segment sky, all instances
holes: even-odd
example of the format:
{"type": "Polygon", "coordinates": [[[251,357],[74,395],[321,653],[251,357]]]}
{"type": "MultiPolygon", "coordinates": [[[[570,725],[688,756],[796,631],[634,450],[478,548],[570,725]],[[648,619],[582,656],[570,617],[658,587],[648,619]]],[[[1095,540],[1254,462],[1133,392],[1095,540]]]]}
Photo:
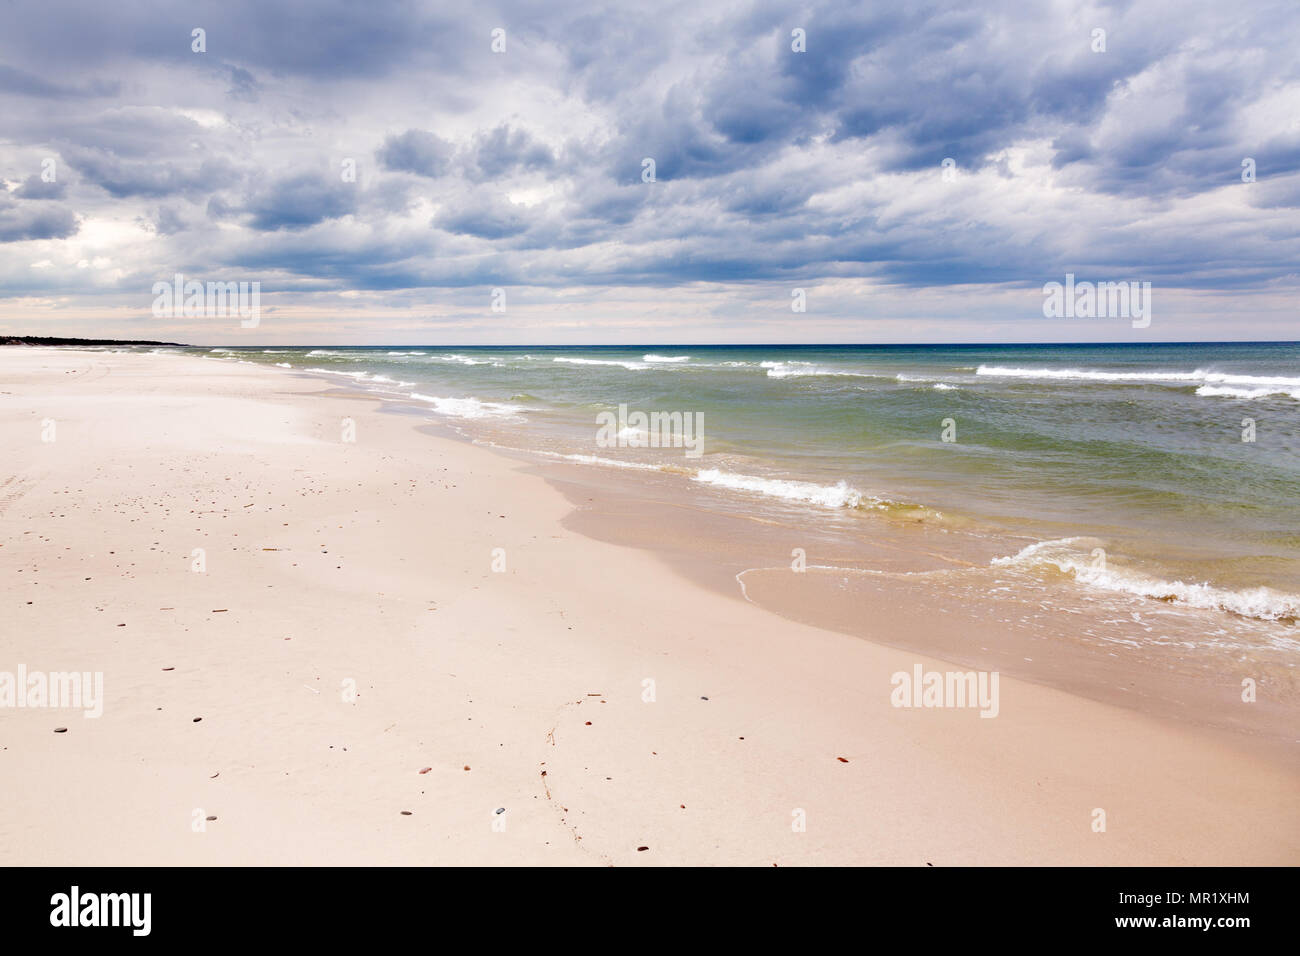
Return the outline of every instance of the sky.
{"type": "Polygon", "coordinates": [[[157,339],[209,345],[1187,341],[1300,340],[1300,3],[1288,2],[912,2],[429,3],[341,0],[166,3],[155,0],[0,2],[0,333],[157,339]],[[1077,281],[1151,283],[1149,324],[1121,316],[1045,317],[1045,286],[1072,274],[1077,281]],[[168,312],[154,287],[180,274],[188,281],[259,283],[258,317],[168,312]]]}

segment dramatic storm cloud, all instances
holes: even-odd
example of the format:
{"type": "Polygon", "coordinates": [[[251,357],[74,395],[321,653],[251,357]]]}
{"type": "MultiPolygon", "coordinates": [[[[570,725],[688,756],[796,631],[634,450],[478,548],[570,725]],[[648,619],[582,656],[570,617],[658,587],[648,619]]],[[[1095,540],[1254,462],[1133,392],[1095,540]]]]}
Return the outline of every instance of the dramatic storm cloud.
{"type": "Polygon", "coordinates": [[[827,341],[1129,340],[1140,335],[1123,320],[1044,319],[1042,286],[1073,272],[1080,280],[1152,282],[1154,320],[1142,339],[1295,338],[1300,279],[1300,12],[1293,2],[813,3],[545,4],[296,3],[52,2],[7,4],[0,49],[0,321],[7,332],[168,337],[198,342],[827,341]],[[260,281],[266,318],[255,331],[214,320],[154,318],[151,286],[178,273],[208,281],[260,281]],[[806,290],[807,311],[791,312],[792,289],[806,290]],[[489,308],[495,288],[506,289],[507,312],[489,308]]]}

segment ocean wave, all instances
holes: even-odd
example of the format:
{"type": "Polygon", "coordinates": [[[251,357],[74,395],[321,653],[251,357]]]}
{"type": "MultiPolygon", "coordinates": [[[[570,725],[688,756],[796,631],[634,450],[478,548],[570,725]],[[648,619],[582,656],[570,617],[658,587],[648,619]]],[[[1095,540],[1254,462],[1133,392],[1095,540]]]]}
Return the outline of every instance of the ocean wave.
{"type": "Polygon", "coordinates": [[[676,356],[664,356],[651,353],[643,355],[643,361],[649,363],[680,363],[689,361],[690,355],[676,356]]]}
{"type": "Polygon", "coordinates": [[[325,356],[329,356],[341,354],[335,351],[316,349],[307,353],[308,357],[325,356]]]}
{"type": "MultiPolygon", "coordinates": [[[[391,385],[399,387],[408,387],[415,383],[396,380],[390,377],[380,374],[363,371],[348,371],[315,367],[304,368],[304,372],[324,374],[345,377],[357,382],[376,383],[382,385],[391,385]]],[[[288,363],[276,363],[277,367],[292,368],[288,363]]]]}
{"type": "Polygon", "coordinates": [[[663,466],[639,462],[624,461],[583,454],[567,454],[545,451],[541,451],[536,453],[551,458],[585,464],[645,471],[658,471],[665,470],[663,466]]]}
{"type": "Polygon", "coordinates": [[[697,473],[693,480],[706,484],[731,490],[744,491],[786,500],[806,502],[830,508],[860,508],[866,502],[869,506],[877,501],[842,481],[834,485],[819,485],[815,483],[791,480],[756,477],[722,471],[718,469],[706,469],[697,473]]]}
{"type": "Polygon", "coordinates": [[[473,398],[457,398],[433,396],[412,392],[409,397],[432,405],[435,412],[450,417],[470,419],[511,419],[522,422],[521,412],[530,410],[528,407],[503,403],[486,402],[473,398]]]}
{"type": "Polygon", "coordinates": [[[773,378],[829,376],[865,377],[870,378],[879,377],[870,373],[858,372],[815,365],[811,363],[798,361],[762,361],[759,367],[766,369],[767,376],[773,378]]]}
{"type": "Polygon", "coordinates": [[[335,375],[357,379],[363,379],[367,377],[367,373],[363,371],[345,371],[312,367],[304,370],[308,372],[335,375]]]}
{"type": "Polygon", "coordinates": [[[1275,396],[1285,396],[1300,402],[1300,389],[1290,389],[1266,386],[1257,388],[1240,388],[1229,386],[1214,386],[1207,385],[1197,388],[1195,394],[1204,397],[1221,397],[1250,400],[1275,396]]]}
{"type": "Polygon", "coordinates": [[[1207,583],[1190,583],[1166,580],[1137,571],[1094,560],[1091,551],[1082,546],[1098,543],[1090,539],[1067,538],[1046,541],[1027,546],[1014,555],[992,559],[991,565],[997,567],[1029,568],[1052,566],[1088,586],[1196,608],[1223,611],[1258,620],[1294,623],[1300,618],[1300,597],[1265,587],[1233,590],[1216,587],[1207,583]]]}
{"type": "Polygon", "coordinates": [[[292,368],[292,365],[289,363],[279,362],[281,363],[275,363],[275,367],[286,368],[292,368]]]}
{"type": "Polygon", "coordinates": [[[389,356],[421,356],[427,354],[427,353],[419,351],[392,351],[385,353],[389,356]]]}
{"type": "Polygon", "coordinates": [[[921,376],[915,376],[899,373],[894,377],[898,382],[912,384],[930,384],[933,390],[955,390],[959,387],[943,380],[921,376]]]}
{"type": "Polygon", "coordinates": [[[649,364],[642,362],[591,359],[572,357],[555,357],[551,360],[556,363],[597,366],[618,366],[630,370],[644,370],[650,368],[649,364]]]}
{"type": "MultiPolygon", "coordinates": [[[[491,365],[495,367],[500,367],[503,363],[498,360],[492,359],[477,359],[458,353],[442,353],[431,356],[438,360],[472,366],[479,365],[491,365]]],[[[408,353],[411,354],[425,354],[423,353],[408,353]]]]}
{"type": "Polygon", "coordinates": [[[1300,378],[1244,375],[1199,369],[1188,372],[1176,371],[1170,372],[1148,371],[1124,372],[1073,368],[1063,369],[1010,367],[980,365],[976,370],[976,375],[997,377],[1108,382],[1146,382],[1184,384],[1197,384],[1294,389],[1300,389],[1300,378]]]}

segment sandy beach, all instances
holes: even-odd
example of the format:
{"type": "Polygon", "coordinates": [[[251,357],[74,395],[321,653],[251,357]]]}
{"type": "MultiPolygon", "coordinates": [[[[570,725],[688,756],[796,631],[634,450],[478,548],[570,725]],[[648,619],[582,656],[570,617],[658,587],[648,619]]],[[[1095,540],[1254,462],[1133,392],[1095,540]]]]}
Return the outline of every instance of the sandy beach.
{"type": "Polygon", "coordinates": [[[1295,864],[1300,861],[1300,763],[1290,745],[1087,698],[1003,674],[995,720],[974,710],[893,707],[891,674],[955,669],[939,655],[953,635],[911,636],[937,656],[901,649],[888,628],[898,615],[861,610],[870,641],[791,620],[692,577],[626,535],[581,533],[600,513],[573,522],[574,503],[531,464],[424,428],[428,418],[306,375],[182,355],[0,348],[0,579],[3,595],[0,671],[103,673],[102,716],[33,705],[0,710],[0,772],[9,784],[0,826],[2,865],[448,864],[647,865],[1295,864]]]}

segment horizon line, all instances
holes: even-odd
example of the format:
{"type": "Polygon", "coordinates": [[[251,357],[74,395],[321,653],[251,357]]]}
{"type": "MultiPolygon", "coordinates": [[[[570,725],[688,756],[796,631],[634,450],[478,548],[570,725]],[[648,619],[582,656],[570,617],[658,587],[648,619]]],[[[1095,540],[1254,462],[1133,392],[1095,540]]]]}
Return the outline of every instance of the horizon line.
{"type": "Polygon", "coordinates": [[[437,344],[399,343],[354,344],[326,343],[291,344],[221,345],[215,346],[180,344],[184,347],[214,347],[248,349],[269,348],[521,348],[621,348],[625,349],[664,348],[840,348],[848,347],[889,348],[1023,347],[1049,346],[1066,347],[1126,346],[1131,347],[1198,345],[1300,345],[1300,340],[1197,340],[1141,342],[968,342],[926,343],[819,342],[814,343],[769,342],[755,343],[729,342],[691,343],[672,342],[628,343],[484,343],[480,344],[450,343],[437,344]]]}
{"type": "MultiPolygon", "coordinates": [[[[969,348],[992,347],[1145,347],[1211,345],[1300,345],[1300,339],[1284,340],[1166,340],[1146,342],[1106,341],[929,342],[894,343],[890,342],[719,342],[697,343],[668,342],[596,343],[423,343],[401,342],[361,344],[329,343],[259,343],[255,344],[207,343],[200,344],[151,340],[116,339],[69,336],[46,336],[0,333],[0,340],[49,339],[63,342],[51,342],[50,347],[85,345],[145,345],[184,348],[266,349],[271,348],[459,348],[463,349],[520,348],[554,349],[559,348],[603,348],[607,349],[690,348],[969,348]]],[[[0,341],[0,345],[45,344],[0,341]]]]}

